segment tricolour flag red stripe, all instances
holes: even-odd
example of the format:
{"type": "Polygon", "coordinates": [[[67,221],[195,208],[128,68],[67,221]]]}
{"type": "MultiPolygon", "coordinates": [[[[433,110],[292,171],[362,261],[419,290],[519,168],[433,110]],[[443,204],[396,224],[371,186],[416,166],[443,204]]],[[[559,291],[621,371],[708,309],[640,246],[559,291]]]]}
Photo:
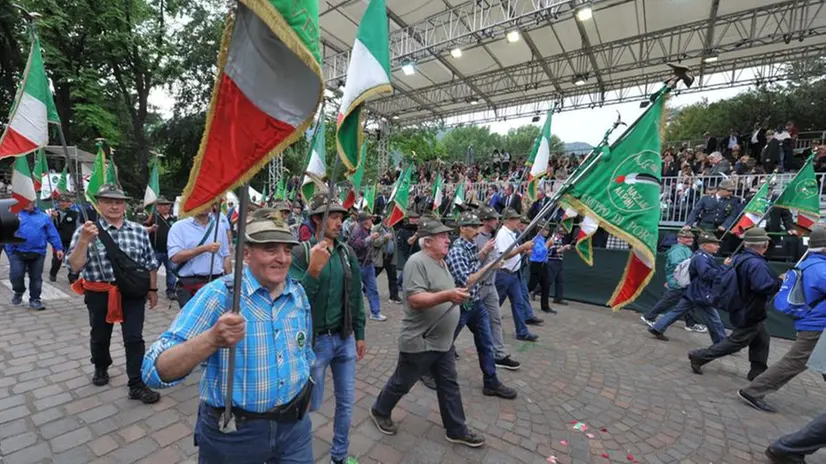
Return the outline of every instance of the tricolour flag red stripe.
{"type": "Polygon", "coordinates": [[[806,229],[810,231],[817,222],[819,218],[813,215],[811,216],[805,213],[799,211],[797,219],[797,225],[806,229]]]}
{"type": "Polygon", "coordinates": [[[13,127],[9,126],[7,129],[3,142],[0,146],[0,158],[7,156],[15,156],[21,153],[28,153],[37,149],[39,145],[16,131],[13,127]]]}
{"type": "Polygon", "coordinates": [[[647,283],[653,271],[649,264],[640,258],[636,252],[630,253],[628,263],[622,280],[618,286],[608,304],[613,309],[620,308],[637,297],[647,283]]]}
{"type": "Polygon", "coordinates": [[[399,222],[405,217],[405,211],[400,207],[395,202],[391,213],[387,220],[387,226],[392,227],[399,222]]]}

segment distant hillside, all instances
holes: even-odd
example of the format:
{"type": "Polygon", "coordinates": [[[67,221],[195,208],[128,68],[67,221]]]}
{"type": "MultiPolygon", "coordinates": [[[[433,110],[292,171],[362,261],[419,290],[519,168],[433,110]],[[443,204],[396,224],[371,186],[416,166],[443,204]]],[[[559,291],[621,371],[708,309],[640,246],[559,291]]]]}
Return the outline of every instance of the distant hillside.
{"type": "Polygon", "coordinates": [[[593,146],[587,143],[581,142],[575,142],[571,143],[565,143],[565,152],[576,152],[587,151],[592,150],[593,146]]]}

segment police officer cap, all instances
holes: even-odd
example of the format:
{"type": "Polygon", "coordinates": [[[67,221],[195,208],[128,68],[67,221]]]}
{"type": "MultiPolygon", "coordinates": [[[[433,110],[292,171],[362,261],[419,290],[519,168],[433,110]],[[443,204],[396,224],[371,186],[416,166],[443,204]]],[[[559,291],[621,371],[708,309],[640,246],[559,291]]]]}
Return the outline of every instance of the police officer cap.
{"type": "Polygon", "coordinates": [[[746,243],[761,243],[768,242],[770,239],[765,230],[766,229],[756,227],[750,229],[746,231],[743,237],[743,241],[746,243]]]}
{"type": "Polygon", "coordinates": [[[462,214],[458,221],[458,226],[478,226],[482,225],[482,223],[478,216],[474,212],[469,211],[462,214]]]}
{"type": "Polygon", "coordinates": [[[718,187],[716,188],[729,191],[733,191],[736,187],[736,184],[732,181],[728,179],[726,179],[719,183],[718,187]]]}
{"type": "Polygon", "coordinates": [[[826,248],[826,227],[820,226],[816,226],[811,232],[809,236],[809,240],[808,245],[811,248],[826,248]]]}
{"type": "Polygon", "coordinates": [[[707,243],[720,243],[720,241],[715,235],[705,232],[703,232],[699,234],[698,243],[701,245],[707,243]]]}
{"type": "Polygon", "coordinates": [[[276,243],[283,243],[297,246],[298,242],[294,237],[290,231],[289,227],[283,220],[277,211],[270,209],[266,215],[261,212],[269,209],[261,209],[255,212],[252,217],[246,225],[246,240],[251,243],[257,244],[276,243]]]}

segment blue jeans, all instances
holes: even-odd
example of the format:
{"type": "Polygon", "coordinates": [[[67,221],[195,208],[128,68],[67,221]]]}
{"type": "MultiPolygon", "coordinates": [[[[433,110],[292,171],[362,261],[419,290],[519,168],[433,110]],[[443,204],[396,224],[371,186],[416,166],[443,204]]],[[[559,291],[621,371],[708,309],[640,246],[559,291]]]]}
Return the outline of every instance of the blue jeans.
{"type": "Polygon", "coordinates": [[[478,357],[479,365],[483,373],[484,388],[494,388],[501,385],[496,375],[495,358],[493,350],[493,340],[490,325],[488,312],[482,300],[478,300],[473,303],[471,310],[462,310],[460,316],[459,322],[454,334],[454,339],[458,336],[463,327],[467,326],[473,334],[478,357]]]}
{"type": "Polygon", "coordinates": [[[211,411],[212,408],[202,403],[199,408],[197,421],[195,427],[195,441],[199,449],[199,464],[252,463],[304,464],[313,462],[311,423],[310,417],[307,413],[301,421],[280,423],[266,420],[236,420],[237,431],[230,433],[224,433],[219,430],[218,420],[211,411]]]}
{"type": "Polygon", "coordinates": [[[502,305],[506,298],[510,300],[515,327],[517,337],[526,337],[529,333],[525,320],[526,320],[523,307],[525,302],[522,293],[521,283],[519,275],[502,270],[498,270],[496,274],[495,284],[499,298],[499,304],[502,305]]]}
{"type": "Polygon", "coordinates": [[[21,295],[25,293],[26,289],[24,278],[27,273],[29,277],[29,291],[30,301],[36,300],[40,300],[42,288],[42,276],[45,258],[45,255],[36,255],[39,257],[32,259],[23,259],[20,254],[13,252],[8,254],[10,266],[10,279],[14,293],[21,295]]]}
{"type": "Polygon", "coordinates": [[[167,294],[174,293],[175,291],[176,279],[170,268],[170,261],[167,253],[155,252],[155,256],[157,261],[164,266],[166,274],[166,290],[167,294]]]}
{"type": "Polygon", "coordinates": [[[360,268],[363,286],[363,291],[368,300],[372,316],[379,316],[381,312],[375,272],[375,267],[373,263],[360,265],[360,268]]]}
{"type": "Polygon", "coordinates": [[[522,309],[524,320],[530,320],[535,318],[532,307],[530,298],[530,294],[528,288],[528,281],[529,271],[523,268],[520,272],[520,280],[522,300],[523,300],[522,309]]]}
{"type": "Polygon", "coordinates": [[[702,314],[706,322],[709,334],[713,343],[718,343],[726,338],[726,334],[724,326],[716,309],[708,307],[702,307],[696,306],[687,298],[683,297],[675,307],[666,313],[654,324],[653,329],[661,333],[665,332],[669,326],[679,319],[685,314],[694,309],[697,314],[702,314]]]}
{"type": "MultiPolygon", "coordinates": [[[[667,288],[658,302],[649,310],[642,315],[648,321],[654,321],[658,315],[662,314],[671,309],[679,303],[686,291],[686,288],[679,288],[675,289],[667,288]]],[[[687,311],[684,316],[685,320],[687,326],[693,326],[697,323],[693,316],[692,311],[687,311]]]]}
{"type": "Polygon", "coordinates": [[[334,431],[331,453],[332,458],[338,460],[346,459],[348,455],[349,439],[349,430],[352,420],[352,413],[355,395],[356,360],[357,356],[354,335],[350,335],[345,341],[337,334],[316,336],[313,349],[316,357],[311,369],[311,375],[315,383],[312,393],[310,410],[315,411],[321,407],[324,395],[326,371],[329,365],[333,375],[335,402],[334,431]]]}

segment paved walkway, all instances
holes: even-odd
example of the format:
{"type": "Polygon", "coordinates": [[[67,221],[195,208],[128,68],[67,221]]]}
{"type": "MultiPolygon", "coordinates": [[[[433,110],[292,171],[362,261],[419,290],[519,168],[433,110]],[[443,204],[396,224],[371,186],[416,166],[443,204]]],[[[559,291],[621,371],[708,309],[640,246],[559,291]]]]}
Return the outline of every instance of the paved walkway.
{"type": "MultiPolygon", "coordinates": [[[[743,354],[707,365],[704,377],[691,374],[685,354],[689,349],[709,343],[707,335],[684,332],[681,323],[670,330],[671,343],[651,339],[635,314],[573,303],[536,330],[541,340],[534,344],[516,342],[509,314],[504,325],[513,356],[524,364],[520,371],[499,373],[502,380],[519,391],[519,397],[511,402],[482,396],[482,381],[470,333],[463,333],[457,341],[459,378],[468,422],[487,436],[487,447],[475,451],[444,441],[435,393],[418,384],[393,413],[401,428],[397,437],[379,434],[368,417],[367,410],[394,368],[397,356],[396,339],[402,307],[384,303],[389,322],[367,324],[368,354],[359,365],[350,451],[363,463],[544,463],[553,455],[559,463],[628,463],[739,463],[764,462],[763,449],[776,436],[796,430],[826,408],[823,378],[807,372],[769,400],[783,412],[769,415],[749,408],[734,397],[736,389],[746,384],[747,356],[743,354]],[[576,420],[586,424],[587,431],[574,430],[576,420]]],[[[112,384],[101,388],[91,386],[88,347],[88,317],[80,297],[69,294],[64,272],[56,284],[45,283],[47,311],[37,312],[9,305],[8,268],[3,260],[0,269],[0,351],[0,462],[11,464],[42,462],[69,463],[197,462],[191,434],[197,408],[197,373],[181,386],[165,391],[160,403],[148,407],[126,398],[123,349],[119,332],[114,331],[112,384]]],[[[334,405],[329,387],[324,406],[313,418],[315,456],[328,463],[334,405]]],[[[162,297],[160,308],[148,313],[144,334],[148,345],[168,326],[178,309],[162,297]]],[[[777,359],[790,346],[788,341],[772,340],[772,359],[777,359]]],[[[826,462],[826,453],[817,453],[810,462],[826,462]]],[[[380,287],[386,288],[385,278],[380,277],[380,287]]]]}

